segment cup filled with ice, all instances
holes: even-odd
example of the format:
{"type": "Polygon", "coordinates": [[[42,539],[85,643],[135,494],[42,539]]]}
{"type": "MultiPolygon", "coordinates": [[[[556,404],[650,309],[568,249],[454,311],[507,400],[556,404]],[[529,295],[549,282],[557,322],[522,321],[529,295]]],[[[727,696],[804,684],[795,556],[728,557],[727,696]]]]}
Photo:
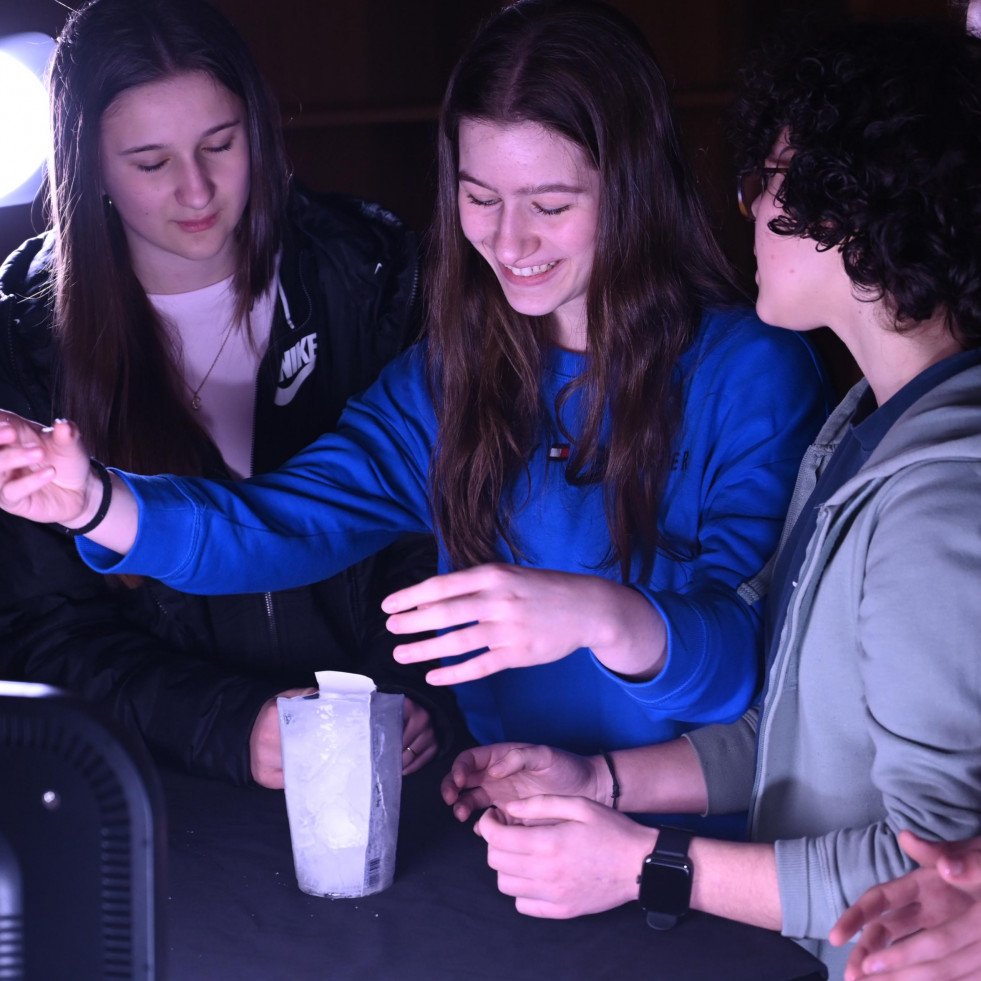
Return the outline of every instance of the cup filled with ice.
{"type": "Polygon", "coordinates": [[[378,693],[372,680],[362,675],[331,671],[317,673],[318,694],[278,699],[286,803],[298,888],[309,895],[348,898],[365,896],[388,888],[394,876],[401,786],[403,695],[378,693]]]}

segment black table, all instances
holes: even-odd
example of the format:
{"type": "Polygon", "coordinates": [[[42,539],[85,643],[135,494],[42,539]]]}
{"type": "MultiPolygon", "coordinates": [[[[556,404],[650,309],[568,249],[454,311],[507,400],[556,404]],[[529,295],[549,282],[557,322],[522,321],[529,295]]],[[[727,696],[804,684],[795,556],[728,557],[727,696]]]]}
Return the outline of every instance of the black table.
{"type": "Polygon", "coordinates": [[[162,773],[170,840],[166,914],[168,978],[178,981],[350,979],[409,981],[550,981],[554,979],[696,981],[816,981],[827,977],[821,964],[792,942],[770,932],[702,914],[693,914],[672,931],[662,934],[649,929],[637,904],[570,921],[541,920],[517,914],[512,900],[496,891],[495,873],[486,866],[484,845],[468,825],[458,824],[437,794],[445,764],[438,762],[404,781],[397,870],[394,884],[385,892],[362,899],[335,900],[306,896],[296,886],[283,793],[236,787],[168,772],[162,773]]]}

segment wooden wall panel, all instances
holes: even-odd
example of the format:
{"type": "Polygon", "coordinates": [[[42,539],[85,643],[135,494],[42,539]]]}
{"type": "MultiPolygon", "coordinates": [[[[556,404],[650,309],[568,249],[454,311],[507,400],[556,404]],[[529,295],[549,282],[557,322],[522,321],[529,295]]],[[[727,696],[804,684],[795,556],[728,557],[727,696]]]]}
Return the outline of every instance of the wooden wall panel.
{"type": "MultiPolygon", "coordinates": [[[[501,5],[495,0],[214,0],[246,37],[283,107],[288,146],[297,176],[316,188],[344,190],[378,200],[421,231],[428,221],[432,204],[433,132],[436,112],[450,69],[480,20],[501,5]]],[[[749,230],[736,215],[729,156],[720,120],[736,68],[755,39],[779,19],[810,8],[869,18],[886,18],[912,14],[947,16],[947,0],[698,0],[613,0],[614,4],[633,18],[648,36],[674,89],[682,129],[702,186],[717,219],[723,244],[750,283],[752,264],[749,230]]],[[[60,0],[0,0],[0,34],[25,30],[59,31],[67,13],[60,0]]],[[[38,208],[16,207],[0,210],[0,253],[4,254],[43,223],[38,208]]]]}

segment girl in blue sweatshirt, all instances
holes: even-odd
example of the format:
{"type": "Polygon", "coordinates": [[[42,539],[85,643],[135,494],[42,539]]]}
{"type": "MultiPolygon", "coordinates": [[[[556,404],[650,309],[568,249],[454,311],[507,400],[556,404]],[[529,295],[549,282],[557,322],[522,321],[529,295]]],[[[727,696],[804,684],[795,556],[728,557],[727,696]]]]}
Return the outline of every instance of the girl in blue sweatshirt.
{"type": "Polygon", "coordinates": [[[700,723],[737,719],[757,692],[760,610],[738,588],[773,552],[799,459],[825,415],[824,385],[811,350],[801,338],[763,326],[741,303],[689,172],[663,78],[644,39],[621,14],[594,3],[524,0],[507,8],[483,29],[452,75],[439,124],[439,199],[433,228],[427,335],[346,409],[336,432],[324,435],[277,472],[236,483],[113,475],[111,503],[71,424],[40,434],[13,416],[0,429],[0,503],[17,514],[83,529],[82,556],[99,571],[151,575],[186,591],[267,591],[323,578],[409,532],[434,531],[440,546],[440,575],[389,596],[383,604],[394,634],[437,631],[437,636],[395,648],[401,662],[441,661],[427,676],[432,684],[452,684],[476,739],[543,741],[586,753],[668,739],[700,723]]]}

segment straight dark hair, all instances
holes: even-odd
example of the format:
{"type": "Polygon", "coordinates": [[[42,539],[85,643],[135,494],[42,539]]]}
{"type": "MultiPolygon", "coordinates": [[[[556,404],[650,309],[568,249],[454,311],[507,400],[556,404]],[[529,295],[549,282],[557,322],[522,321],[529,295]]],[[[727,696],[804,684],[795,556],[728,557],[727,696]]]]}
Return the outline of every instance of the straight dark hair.
{"type": "Polygon", "coordinates": [[[498,537],[518,555],[522,553],[509,528],[515,490],[537,442],[543,439],[542,377],[545,353],[553,337],[551,319],[523,315],[510,308],[491,269],[462,235],[458,206],[458,134],[462,119],[501,124],[536,122],[576,144],[599,174],[601,191],[596,248],[587,294],[587,370],[561,392],[560,404],[581,389],[585,404],[579,432],[565,434],[572,446],[568,474],[571,481],[603,481],[611,547],[602,565],[618,565],[624,582],[630,578],[632,556],[639,550],[642,571],[650,571],[659,544],[658,509],[680,415],[677,362],[696,334],[705,306],[732,304],[739,296],[730,268],[717,244],[684,153],[667,86],[653,54],[637,27],[612,8],[586,0],[519,0],[485,25],[452,73],[440,119],[437,210],[431,235],[433,261],[427,286],[429,310],[429,371],[440,428],[430,474],[434,519],[452,564],[463,567],[499,558],[498,537]]]}
{"type": "Polygon", "coordinates": [[[47,209],[56,237],[53,265],[54,329],[59,351],[58,399],[64,413],[77,421],[95,455],[111,464],[142,472],[202,473],[210,456],[207,437],[190,410],[176,350],[133,270],[121,221],[102,193],[99,142],[101,120],[106,109],[127,89],[191,72],[204,72],[243,101],[250,149],[251,182],[249,199],[237,231],[240,258],[234,281],[240,318],[271,283],[282,236],[288,176],[277,108],[246,45],[224,16],[203,0],[93,0],[70,17],[60,37],[49,78],[54,147],[47,189],[47,209]]]}

